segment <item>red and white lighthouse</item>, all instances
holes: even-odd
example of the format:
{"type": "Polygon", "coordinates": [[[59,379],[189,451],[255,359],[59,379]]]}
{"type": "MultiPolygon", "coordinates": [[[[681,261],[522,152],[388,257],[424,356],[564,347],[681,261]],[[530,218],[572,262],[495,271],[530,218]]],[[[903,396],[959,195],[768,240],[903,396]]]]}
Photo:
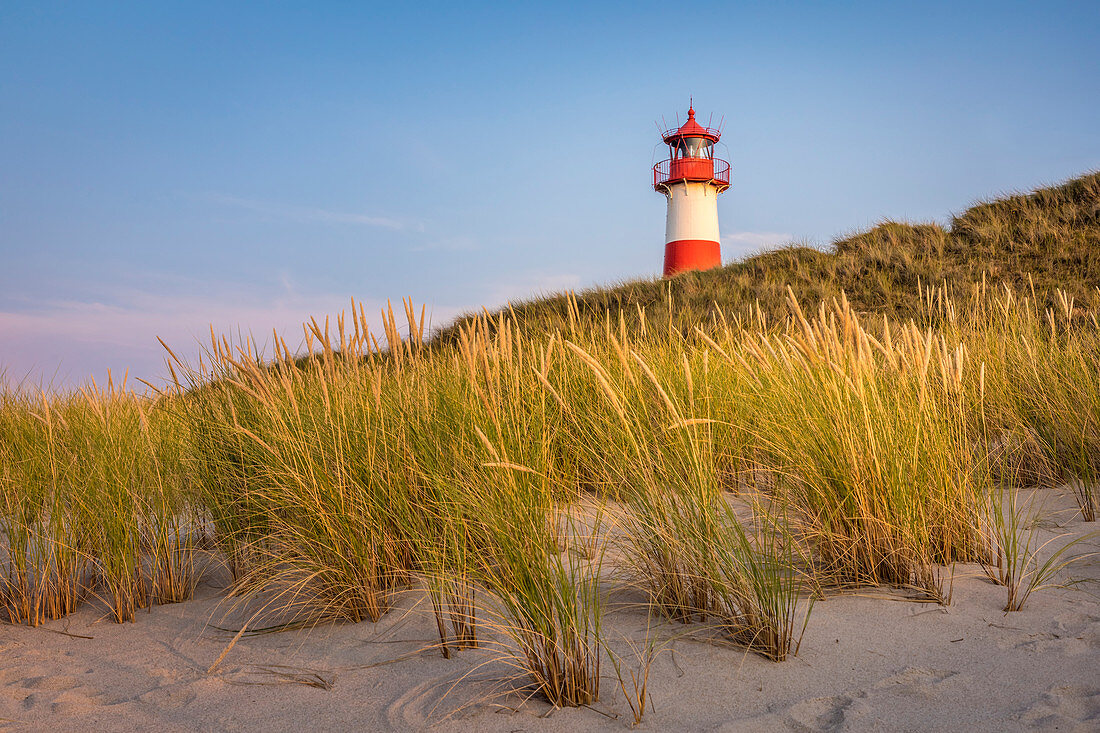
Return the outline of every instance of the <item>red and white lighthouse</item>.
{"type": "Polygon", "coordinates": [[[730,186],[730,163],[714,157],[714,146],[720,138],[721,131],[698,124],[693,107],[688,110],[688,119],[681,127],[663,133],[663,140],[669,147],[669,158],[656,164],[653,169],[655,190],[666,195],[668,201],[665,239],[664,278],[689,270],[704,270],[720,266],[721,262],[717,202],[717,196],[730,186]]]}

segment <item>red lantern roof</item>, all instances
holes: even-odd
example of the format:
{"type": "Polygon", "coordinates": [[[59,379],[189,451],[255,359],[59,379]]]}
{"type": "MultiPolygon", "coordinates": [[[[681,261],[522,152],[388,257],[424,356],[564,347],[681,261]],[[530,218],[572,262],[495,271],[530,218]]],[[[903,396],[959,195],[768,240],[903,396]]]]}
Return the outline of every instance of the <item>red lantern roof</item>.
{"type": "Polygon", "coordinates": [[[663,136],[664,142],[671,145],[683,138],[705,138],[713,142],[717,142],[721,134],[719,129],[705,127],[699,124],[695,119],[695,112],[693,107],[689,107],[687,121],[679,128],[665,132],[663,136]]]}

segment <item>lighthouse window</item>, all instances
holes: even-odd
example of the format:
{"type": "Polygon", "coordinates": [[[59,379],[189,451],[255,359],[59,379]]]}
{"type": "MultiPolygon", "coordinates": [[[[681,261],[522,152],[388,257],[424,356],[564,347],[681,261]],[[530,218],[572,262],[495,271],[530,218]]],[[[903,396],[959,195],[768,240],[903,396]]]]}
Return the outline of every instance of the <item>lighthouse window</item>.
{"type": "Polygon", "coordinates": [[[682,158],[705,158],[710,157],[710,150],[711,146],[710,141],[705,138],[693,137],[689,137],[681,140],[677,147],[677,157],[682,158]]]}

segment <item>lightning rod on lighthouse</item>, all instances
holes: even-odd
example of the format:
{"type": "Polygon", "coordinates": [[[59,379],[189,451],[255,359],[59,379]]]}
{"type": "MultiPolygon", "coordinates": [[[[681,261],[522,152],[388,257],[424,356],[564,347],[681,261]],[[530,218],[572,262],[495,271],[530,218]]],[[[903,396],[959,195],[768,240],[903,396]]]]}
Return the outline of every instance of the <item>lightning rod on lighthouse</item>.
{"type": "Polygon", "coordinates": [[[653,169],[654,189],[667,196],[667,208],[664,265],[663,275],[667,278],[684,271],[710,269],[721,265],[717,197],[730,186],[730,167],[728,162],[714,157],[714,146],[722,136],[719,130],[700,125],[695,118],[693,106],[688,109],[688,119],[681,127],[663,133],[663,140],[669,147],[669,158],[656,164],[653,169]]]}

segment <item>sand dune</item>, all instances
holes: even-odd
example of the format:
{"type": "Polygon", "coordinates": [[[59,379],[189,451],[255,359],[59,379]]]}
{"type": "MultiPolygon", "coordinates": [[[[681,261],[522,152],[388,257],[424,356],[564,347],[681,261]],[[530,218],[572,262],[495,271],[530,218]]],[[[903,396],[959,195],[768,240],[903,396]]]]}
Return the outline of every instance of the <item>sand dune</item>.
{"type": "MultiPolygon", "coordinates": [[[[245,618],[228,610],[215,577],[202,586],[195,601],[152,608],[133,624],[115,625],[96,602],[43,628],[0,626],[0,724],[12,729],[97,730],[396,730],[428,728],[488,731],[541,730],[622,730],[630,727],[631,715],[610,664],[605,664],[601,700],[590,709],[557,710],[512,690],[508,669],[484,650],[465,651],[448,661],[432,650],[434,628],[427,599],[413,591],[402,596],[398,607],[377,624],[336,625],[243,637],[212,675],[205,672],[234,636],[227,630],[245,618]]],[[[816,604],[799,656],[779,664],[706,640],[706,628],[663,624],[654,628],[668,644],[651,669],[652,708],[640,727],[653,730],[773,731],[918,730],[1002,731],[1023,730],[1096,731],[1100,723],[1100,556],[1073,565],[1066,576],[1092,580],[1074,589],[1060,588],[1035,593],[1021,612],[1003,614],[1005,590],[988,582],[976,566],[957,567],[951,606],[908,602],[890,590],[833,596],[816,604]]],[[[616,606],[605,621],[609,638],[642,637],[647,622],[638,597],[621,590],[610,599],[616,606]]],[[[1041,531],[1044,539],[1066,532],[1079,536],[1097,528],[1071,517],[1072,497],[1054,490],[1044,492],[1052,523],[1041,531]]],[[[1078,544],[1077,553],[1100,551],[1100,538],[1078,544]]]]}

